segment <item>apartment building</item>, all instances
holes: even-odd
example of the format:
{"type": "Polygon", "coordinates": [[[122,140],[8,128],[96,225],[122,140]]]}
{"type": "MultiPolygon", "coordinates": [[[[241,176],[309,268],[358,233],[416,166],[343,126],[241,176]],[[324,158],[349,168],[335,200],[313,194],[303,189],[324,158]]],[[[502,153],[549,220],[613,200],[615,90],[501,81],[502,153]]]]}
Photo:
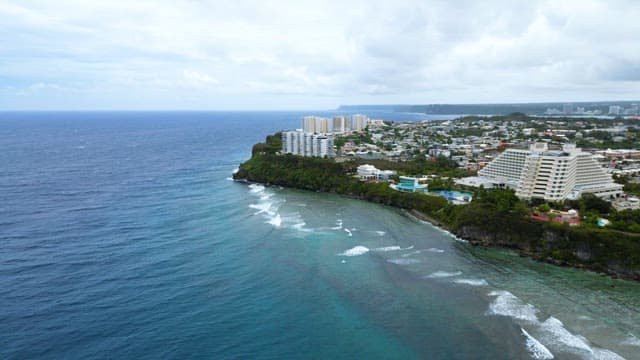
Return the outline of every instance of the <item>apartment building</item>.
{"type": "Polygon", "coordinates": [[[282,132],[282,152],[286,154],[291,154],[303,156],[326,157],[324,156],[331,157],[335,156],[333,141],[333,137],[302,131],[304,130],[297,130],[293,131],[286,131],[282,132]]]}

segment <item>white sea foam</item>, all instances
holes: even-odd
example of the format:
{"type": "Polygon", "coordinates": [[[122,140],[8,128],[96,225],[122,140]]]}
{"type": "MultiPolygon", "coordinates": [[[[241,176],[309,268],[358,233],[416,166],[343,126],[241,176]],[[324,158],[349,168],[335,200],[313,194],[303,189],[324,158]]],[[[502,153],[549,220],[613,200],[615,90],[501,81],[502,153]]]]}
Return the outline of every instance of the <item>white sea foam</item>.
{"type": "Polygon", "coordinates": [[[274,216],[266,222],[278,228],[282,225],[282,219],[279,213],[276,213],[275,216],[274,216]]]}
{"type": "Polygon", "coordinates": [[[233,178],[231,177],[226,177],[226,180],[231,181],[233,181],[233,178]]]}
{"type": "Polygon", "coordinates": [[[446,251],[441,249],[435,248],[430,248],[425,251],[427,251],[437,253],[443,253],[446,251]]]}
{"type": "Polygon", "coordinates": [[[239,170],[239,168],[235,168],[232,172],[234,174],[236,174],[239,170]]]}
{"type": "Polygon", "coordinates": [[[347,232],[348,236],[351,236],[349,237],[353,236],[352,232],[348,229],[345,228],[344,231],[347,232]]]}
{"type": "Polygon", "coordinates": [[[401,250],[403,249],[399,246],[387,246],[385,247],[380,247],[373,249],[376,251],[382,252],[395,251],[401,250]]]}
{"type": "Polygon", "coordinates": [[[261,202],[262,201],[266,201],[274,195],[273,193],[263,193],[265,194],[260,197],[261,202]]]}
{"type": "Polygon", "coordinates": [[[540,324],[541,329],[548,333],[550,341],[554,341],[569,348],[576,349],[589,354],[593,354],[594,352],[592,348],[587,344],[586,340],[569,332],[561,321],[554,317],[550,317],[540,324]]]}
{"type": "Polygon", "coordinates": [[[553,355],[545,346],[532,336],[525,330],[521,328],[521,330],[526,339],[526,344],[527,348],[531,354],[534,359],[542,359],[540,360],[554,359],[553,355]]]}
{"type": "Polygon", "coordinates": [[[487,286],[488,284],[486,280],[482,279],[457,279],[453,281],[458,284],[461,284],[473,286],[487,286]]]}
{"type": "Polygon", "coordinates": [[[306,223],[303,221],[300,222],[295,224],[290,227],[299,231],[306,232],[314,232],[312,231],[314,230],[305,228],[306,223]]]}
{"type": "Polygon", "coordinates": [[[253,214],[256,215],[266,212],[268,212],[273,204],[274,203],[266,202],[265,203],[251,204],[250,203],[249,207],[257,210],[259,210],[253,214]]]}
{"type": "Polygon", "coordinates": [[[526,304],[510,292],[506,291],[491,291],[488,296],[495,296],[496,298],[490,305],[487,313],[493,315],[501,315],[532,322],[538,322],[537,314],[538,310],[531,304],[526,304]]]}
{"type": "Polygon", "coordinates": [[[597,348],[593,348],[593,354],[592,358],[596,360],[624,360],[626,359],[612,351],[605,349],[597,348]]]}
{"type": "Polygon", "coordinates": [[[402,255],[402,257],[408,257],[422,253],[421,252],[421,250],[415,250],[417,251],[413,251],[402,255]]]}
{"type": "Polygon", "coordinates": [[[265,189],[266,188],[262,185],[258,184],[250,184],[249,187],[251,193],[255,194],[263,192],[265,189]]]}
{"type": "Polygon", "coordinates": [[[627,338],[623,341],[621,343],[622,345],[626,345],[631,346],[640,347],[640,339],[639,339],[635,336],[632,334],[628,334],[627,338]]]}
{"type": "Polygon", "coordinates": [[[366,247],[358,245],[339,254],[338,255],[342,256],[346,256],[350,257],[362,255],[370,251],[370,249],[366,247]]]}
{"type": "Polygon", "coordinates": [[[406,265],[418,263],[421,261],[417,259],[395,258],[397,259],[388,259],[387,261],[394,264],[399,265],[406,265]]]}
{"type": "Polygon", "coordinates": [[[343,225],[343,223],[342,219],[338,219],[337,221],[336,219],[336,226],[331,228],[333,230],[338,230],[342,229],[343,225]]]}
{"type": "Polygon", "coordinates": [[[624,358],[610,350],[590,346],[588,340],[581,336],[573,334],[566,329],[561,321],[554,317],[550,317],[540,324],[540,328],[544,330],[547,333],[545,339],[552,343],[565,347],[569,350],[581,355],[586,356],[590,359],[613,360],[624,360],[624,358]]]}
{"type": "Polygon", "coordinates": [[[461,271],[451,272],[441,271],[437,271],[427,276],[427,278],[442,278],[453,277],[461,275],[462,273],[461,271]]]}
{"type": "Polygon", "coordinates": [[[403,248],[399,246],[395,245],[393,246],[388,246],[375,248],[372,250],[380,252],[399,251],[409,250],[413,249],[414,246],[413,245],[406,248],[403,248]]]}
{"type": "Polygon", "coordinates": [[[552,359],[553,357],[547,346],[553,349],[561,348],[565,351],[569,351],[587,359],[594,359],[619,360],[623,358],[614,352],[609,350],[590,346],[589,341],[585,338],[579,335],[573,334],[565,328],[563,323],[558,319],[554,317],[550,317],[543,322],[539,322],[537,316],[538,311],[533,305],[525,303],[508,291],[493,291],[488,294],[497,298],[490,304],[487,314],[492,315],[502,315],[525,321],[537,325],[540,332],[540,341],[534,338],[523,329],[523,333],[527,339],[527,347],[535,359],[552,359]]]}
{"type": "Polygon", "coordinates": [[[387,233],[384,231],[375,231],[376,234],[380,236],[383,236],[387,233]]]}
{"type": "Polygon", "coordinates": [[[294,212],[288,213],[280,212],[282,220],[282,228],[291,228],[303,232],[313,232],[315,229],[310,229],[305,227],[306,223],[299,212],[294,212]]]}

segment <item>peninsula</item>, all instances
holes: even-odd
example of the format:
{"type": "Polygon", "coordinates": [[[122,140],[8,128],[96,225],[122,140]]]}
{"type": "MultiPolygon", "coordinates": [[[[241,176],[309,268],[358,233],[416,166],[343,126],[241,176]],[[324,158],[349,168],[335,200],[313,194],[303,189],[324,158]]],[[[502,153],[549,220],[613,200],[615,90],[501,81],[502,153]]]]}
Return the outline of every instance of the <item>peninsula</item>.
{"type": "Polygon", "coordinates": [[[525,256],[559,265],[576,267],[640,281],[640,202],[634,195],[640,195],[640,186],[633,177],[640,172],[635,159],[640,156],[635,135],[640,120],[632,118],[600,119],[594,118],[576,119],[531,117],[518,113],[505,116],[483,117],[463,117],[456,120],[409,123],[398,123],[370,119],[362,115],[330,118],[306,117],[302,120],[303,129],[267,135],[265,142],[254,145],[251,158],[241,165],[233,179],[306,190],[333,193],[395,207],[442,228],[475,245],[510,248],[525,256]]]}

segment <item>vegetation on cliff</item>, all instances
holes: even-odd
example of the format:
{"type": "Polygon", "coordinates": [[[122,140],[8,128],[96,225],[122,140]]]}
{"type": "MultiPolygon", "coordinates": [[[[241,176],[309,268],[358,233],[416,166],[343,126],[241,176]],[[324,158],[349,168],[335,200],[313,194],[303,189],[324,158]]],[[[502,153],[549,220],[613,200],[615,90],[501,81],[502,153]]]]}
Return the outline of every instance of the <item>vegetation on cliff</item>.
{"type": "MultiPolygon", "coordinates": [[[[327,159],[278,154],[281,145],[280,135],[268,136],[266,143],[254,145],[252,158],[241,165],[234,178],[243,180],[306,190],[336,193],[417,212],[426,218],[475,244],[513,248],[525,254],[551,262],[587,268],[640,280],[640,234],[632,232],[640,232],[640,211],[615,213],[609,218],[613,219],[611,228],[599,229],[586,226],[575,227],[532,220],[528,216],[531,211],[528,204],[517,198],[512,190],[492,190],[476,189],[473,201],[466,205],[452,205],[440,196],[415,193],[403,193],[391,189],[387,183],[361,182],[354,175],[359,162],[353,161],[338,163],[331,159],[327,159]]],[[[611,211],[609,204],[594,197],[587,197],[570,205],[594,216],[611,211]]],[[[390,168],[394,164],[398,171],[415,171],[416,167],[424,166],[420,170],[451,170],[446,163],[423,165],[414,162],[377,164],[382,168],[390,168]]]]}

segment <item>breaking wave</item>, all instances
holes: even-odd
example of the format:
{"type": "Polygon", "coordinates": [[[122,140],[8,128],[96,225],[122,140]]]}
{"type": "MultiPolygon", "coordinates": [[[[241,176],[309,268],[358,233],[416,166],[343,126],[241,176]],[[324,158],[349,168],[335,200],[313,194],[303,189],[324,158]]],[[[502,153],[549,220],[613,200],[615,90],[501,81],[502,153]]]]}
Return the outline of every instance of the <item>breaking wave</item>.
{"type": "Polygon", "coordinates": [[[370,249],[364,246],[356,246],[352,248],[347,250],[342,253],[338,254],[340,256],[346,256],[350,257],[363,255],[364,254],[370,251],[370,249]]]}
{"type": "Polygon", "coordinates": [[[279,213],[276,213],[274,217],[270,218],[267,222],[268,223],[275,226],[277,228],[281,226],[282,224],[282,219],[279,213]]]}
{"type": "Polygon", "coordinates": [[[488,284],[486,280],[482,279],[457,279],[453,281],[458,284],[461,284],[473,286],[487,286],[488,284]]]}
{"type": "Polygon", "coordinates": [[[250,192],[256,194],[256,193],[260,193],[265,191],[265,187],[263,185],[257,184],[250,184],[249,186],[250,192]]]}
{"type": "Polygon", "coordinates": [[[383,252],[396,251],[405,250],[409,250],[413,249],[414,246],[413,245],[406,248],[402,248],[399,246],[393,246],[379,247],[374,249],[374,251],[383,252]]]}
{"type": "Polygon", "coordinates": [[[640,347],[640,339],[639,339],[635,336],[633,334],[629,334],[627,338],[623,341],[620,343],[624,345],[640,347]]]}
{"type": "Polygon", "coordinates": [[[589,354],[593,354],[593,350],[582,337],[577,336],[569,332],[561,321],[554,317],[550,317],[541,324],[541,328],[547,332],[547,340],[561,344],[567,347],[577,349],[588,353],[589,354]]]}
{"type": "Polygon", "coordinates": [[[260,215],[265,219],[265,223],[271,225],[277,229],[282,228],[290,228],[304,232],[309,232],[314,230],[305,228],[306,224],[299,212],[292,212],[288,213],[280,212],[280,206],[285,202],[284,200],[274,199],[275,195],[274,193],[266,189],[265,186],[258,184],[249,184],[250,194],[258,198],[257,202],[249,205],[249,208],[257,210],[253,215],[260,215]]]}
{"type": "Polygon", "coordinates": [[[537,322],[538,320],[537,315],[538,311],[532,304],[526,304],[513,294],[507,291],[491,291],[488,296],[495,296],[496,298],[489,306],[488,314],[506,316],[522,320],[533,322],[537,322]]]}
{"type": "Polygon", "coordinates": [[[398,258],[396,259],[388,259],[387,262],[392,263],[398,265],[406,265],[420,263],[420,260],[416,259],[398,258]]]}
{"type": "Polygon", "coordinates": [[[442,278],[453,277],[461,275],[462,273],[461,271],[451,272],[441,271],[437,271],[425,277],[430,278],[442,278]]]}
{"type": "Polygon", "coordinates": [[[402,257],[407,257],[419,254],[421,253],[421,250],[415,250],[417,251],[413,251],[402,255],[402,257]]]}
{"type": "Polygon", "coordinates": [[[487,314],[507,316],[516,319],[526,321],[537,326],[539,330],[540,334],[539,340],[534,338],[523,329],[523,333],[527,339],[527,348],[535,359],[552,359],[553,355],[548,348],[557,349],[564,351],[568,351],[588,359],[613,359],[617,360],[623,358],[614,352],[609,350],[591,346],[586,338],[572,333],[566,329],[563,323],[558,319],[552,316],[548,318],[543,322],[539,322],[537,315],[538,311],[533,305],[525,303],[513,294],[507,291],[493,291],[488,294],[497,298],[490,304],[487,314]]]}
{"type": "Polygon", "coordinates": [[[381,252],[396,251],[401,250],[403,249],[399,246],[385,246],[387,247],[382,247],[376,248],[373,250],[381,252]]]}
{"type": "Polygon", "coordinates": [[[546,360],[549,359],[554,359],[553,355],[545,346],[532,336],[525,330],[522,327],[521,330],[526,339],[526,346],[529,351],[534,359],[546,360]]]}

